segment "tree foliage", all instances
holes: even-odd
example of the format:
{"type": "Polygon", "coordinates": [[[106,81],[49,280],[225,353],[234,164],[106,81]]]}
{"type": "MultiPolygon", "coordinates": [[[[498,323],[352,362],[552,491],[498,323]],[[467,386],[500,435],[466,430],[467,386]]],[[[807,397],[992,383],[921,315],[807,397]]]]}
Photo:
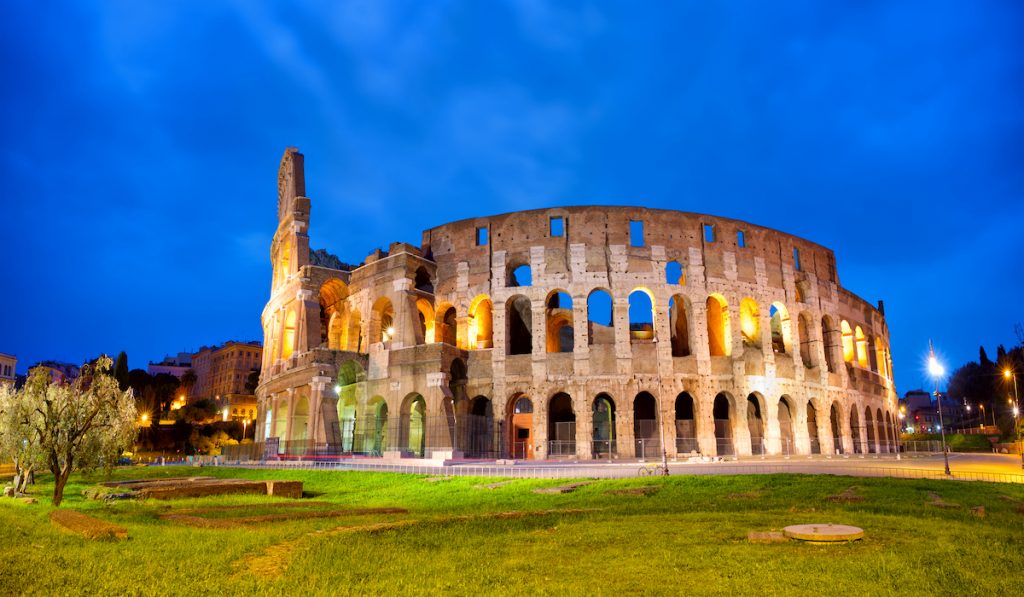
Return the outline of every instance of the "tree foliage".
{"type": "Polygon", "coordinates": [[[17,457],[22,471],[29,473],[34,470],[48,469],[54,476],[53,504],[58,507],[62,500],[64,488],[71,473],[75,471],[87,471],[102,467],[109,470],[123,451],[131,447],[137,434],[137,412],[131,389],[122,391],[110,371],[112,361],[104,355],[93,365],[84,366],[79,377],[70,383],[53,382],[45,368],[32,369],[24,387],[17,391],[4,390],[0,397],[0,446],[5,456],[17,457]]]}

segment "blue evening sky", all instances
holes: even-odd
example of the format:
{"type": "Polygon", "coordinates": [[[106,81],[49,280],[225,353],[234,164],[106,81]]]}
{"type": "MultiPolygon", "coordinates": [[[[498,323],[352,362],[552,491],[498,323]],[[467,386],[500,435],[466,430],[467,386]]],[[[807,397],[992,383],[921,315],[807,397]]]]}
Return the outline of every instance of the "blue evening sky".
{"type": "Polygon", "coordinates": [[[0,174],[4,182],[0,202],[0,351],[18,355],[19,369],[46,357],[77,362],[101,352],[127,350],[132,368],[174,352],[232,339],[261,339],[260,316],[270,284],[269,243],[276,224],[276,171],[284,147],[294,144],[306,155],[308,193],[313,200],[312,243],[352,263],[395,239],[419,244],[422,229],[466,217],[565,204],[632,204],[717,214],[787,231],[835,249],[842,284],[871,302],[885,299],[900,393],[924,384],[921,364],[930,337],[951,366],[977,357],[978,345],[1016,344],[1013,325],[1024,319],[1024,10],[1019,2],[594,2],[491,1],[133,2],[6,3],[0,26],[0,174]]]}

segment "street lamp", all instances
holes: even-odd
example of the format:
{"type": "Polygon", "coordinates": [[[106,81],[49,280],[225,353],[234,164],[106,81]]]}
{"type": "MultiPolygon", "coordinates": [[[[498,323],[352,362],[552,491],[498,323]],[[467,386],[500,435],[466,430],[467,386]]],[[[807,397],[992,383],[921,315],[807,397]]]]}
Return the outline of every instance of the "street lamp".
{"type": "Polygon", "coordinates": [[[249,418],[247,418],[243,420],[243,429],[242,440],[244,441],[246,434],[246,429],[249,423],[251,422],[249,418]]]}
{"type": "Polygon", "coordinates": [[[1021,466],[1024,470],[1024,438],[1022,438],[1020,431],[1018,419],[1019,413],[1019,399],[1017,387],[1015,371],[1008,367],[1004,371],[1004,377],[1008,379],[1012,378],[1014,387],[1014,397],[1013,406],[1014,424],[1015,430],[1018,436],[1018,440],[1021,444],[1020,448],[1021,456],[1021,466]]]}
{"type": "Polygon", "coordinates": [[[928,364],[929,371],[935,381],[935,394],[938,406],[938,410],[940,426],[940,432],[944,462],[944,471],[947,476],[951,474],[949,466],[948,453],[946,447],[942,409],[941,398],[939,391],[939,379],[944,375],[944,369],[935,357],[933,349],[930,344],[928,364]]]}

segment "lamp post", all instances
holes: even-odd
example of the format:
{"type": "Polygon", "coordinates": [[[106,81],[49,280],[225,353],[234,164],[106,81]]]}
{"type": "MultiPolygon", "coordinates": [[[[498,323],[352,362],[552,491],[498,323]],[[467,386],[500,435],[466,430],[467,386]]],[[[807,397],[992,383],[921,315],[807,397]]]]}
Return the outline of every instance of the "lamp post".
{"type": "Polygon", "coordinates": [[[948,453],[946,447],[941,400],[939,392],[939,380],[944,373],[944,369],[935,357],[933,349],[930,344],[928,364],[929,370],[935,381],[935,394],[937,402],[940,422],[940,432],[944,462],[944,471],[947,476],[951,474],[949,466],[948,453]]]}
{"type": "Polygon", "coordinates": [[[1013,410],[1014,420],[1014,428],[1018,436],[1018,440],[1021,445],[1020,447],[1021,457],[1021,466],[1024,470],[1024,441],[1020,433],[1018,417],[1020,413],[1019,406],[1019,399],[1017,387],[1015,371],[1008,367],[1009,368],[1004,369],[1004,377],[1008,379],[1013,378],[1014,394],[1013,410]]]}
{"type": "Polygon", "coordinates": [[[250,423],[250,419],[247,418],[243,420],[243,429],[242,440],[244,441],[246,433],[246,429],[249,423],[250,423]]]}

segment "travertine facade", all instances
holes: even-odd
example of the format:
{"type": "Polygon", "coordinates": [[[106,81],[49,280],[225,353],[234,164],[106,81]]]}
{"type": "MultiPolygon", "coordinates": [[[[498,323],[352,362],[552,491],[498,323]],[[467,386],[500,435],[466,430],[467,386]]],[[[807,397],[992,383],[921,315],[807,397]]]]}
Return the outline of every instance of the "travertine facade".
{"type": "Polygon", "coordinates": [[[280,437],[283,451],[405,456],[516,458],[624,458],[683,453],[720,454],[878,452],[893,451],[896,396],[892,382],[888,332],[883,313],[840,286],[831,250],[784,233],[721,217],[633,207],[574,207],[537,210],[460,221],[425,230],[420,248],[397,242],[353,268],[335,269],[312,263],[309,250],[310,200],[305,195],[302,154],[289,148],[279,170],[279,225],[270,251],[274,270],[271,296],[262,316],[265,338],[259,401],[258,439],[280,437]]]}

